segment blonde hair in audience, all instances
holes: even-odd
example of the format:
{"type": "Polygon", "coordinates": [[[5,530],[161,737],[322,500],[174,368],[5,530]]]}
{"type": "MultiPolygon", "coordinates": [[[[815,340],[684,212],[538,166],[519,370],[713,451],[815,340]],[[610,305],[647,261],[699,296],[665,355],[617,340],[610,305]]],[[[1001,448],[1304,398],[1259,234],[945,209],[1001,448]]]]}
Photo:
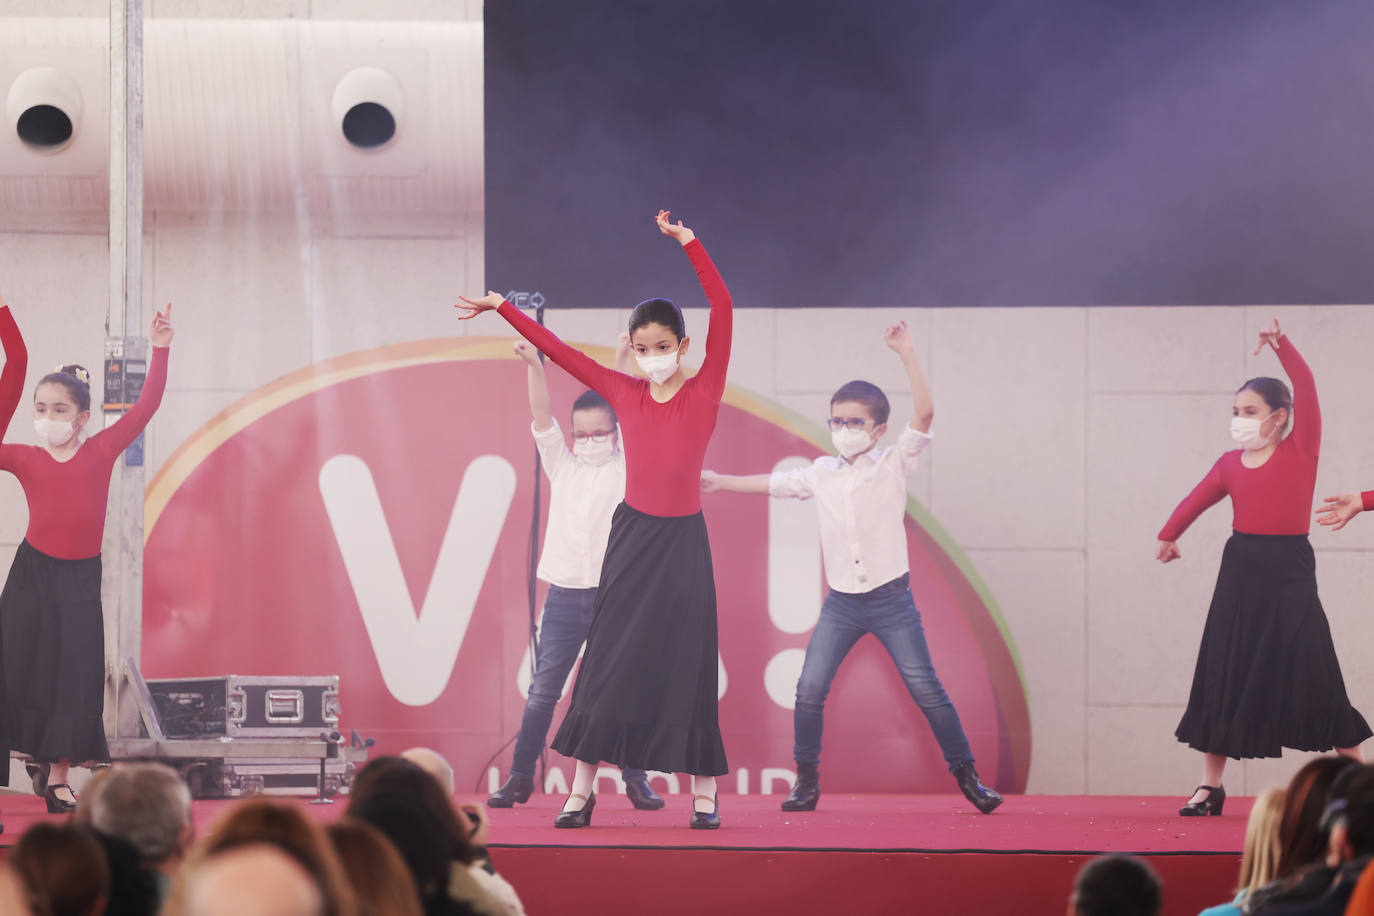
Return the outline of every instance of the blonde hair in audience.
{"type": "Polygon", "coordinates": [[[346,817],[326,828],[326,832],[343,865],[355,895],[358,916],[423,916],[418,890],[409,868],[390,840],[378,830],[365,822],[346,817]]]}
{"type": "Polygon", "coordinates": [[[1280,787],[1273,787],[1265,790],[1257,796],[1248,819],[1241,864],[1239,887],[1247,896],[1276,877],[1280,850],[1279,826],[1284,810],[1286,790],[1280,787]]]}
{"type": "Polygon", "coordinates": [[[319,888],[324,907],[324,916],[356,916],[354,895],[345,875],[338,855],[323,829],[293,805],[264,799],[254,799],[239,803],[218,820],[193,848],[172,886],[160,916],[183,916],[186,912],[188,883],[200,865],[220,853],[250,845],[265,844],[280,850],[302,867],[319,888]]]}

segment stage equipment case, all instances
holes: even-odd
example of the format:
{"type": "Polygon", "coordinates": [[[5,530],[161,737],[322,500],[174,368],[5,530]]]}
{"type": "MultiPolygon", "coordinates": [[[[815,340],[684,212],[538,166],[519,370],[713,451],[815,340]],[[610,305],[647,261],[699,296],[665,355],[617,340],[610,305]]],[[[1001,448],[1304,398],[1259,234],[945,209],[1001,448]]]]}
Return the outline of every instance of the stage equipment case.
{"type": "Polygon", "coordinates": [[[127,709],[132,722],[121,721],[122,734],[136,737],[112,737],[108,743],[114,760],[148,759],[164,761],[183,774],[196,798],[216,798],[266,794],[330,797],[348,792],[357,770],[367,760],[367,743],[354,730],[352,742],[345,743],[340,734],[339,676],[223,676],[144,680],[135,661],[125,658],[122,665],[123,687],[134,702],[127,709]]]}

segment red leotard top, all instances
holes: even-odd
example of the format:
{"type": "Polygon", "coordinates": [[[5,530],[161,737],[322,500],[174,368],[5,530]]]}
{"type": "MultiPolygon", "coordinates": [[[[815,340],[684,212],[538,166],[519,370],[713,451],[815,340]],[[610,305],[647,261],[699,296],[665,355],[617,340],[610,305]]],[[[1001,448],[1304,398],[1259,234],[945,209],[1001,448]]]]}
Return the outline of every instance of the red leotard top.
{"type": "Polygon", "coordinates": [[[1366,491],[1361,494],[1363,511],[1369,511],[1374,510],[1374,490],[1366,491]]]}
{"type": "Polygon", "coordinates": [[[649,515],[665,517],[693,515],[700,510],[700,476],[706,448],[713,431],[724,390],[732,336],[731,295],[699,239],[684,246],[710,304],[709,327],[702,366],[668,402],[658,403],[651,396],[649,382],[605,367],[565,343],[506,301],[498,308],[501,315],[525,338],[585,385],[599,392],[613,407],[619,419],[627,459],[625,502],[632,508],[649,515]]]}
{"type": "Polygon", "coordinates": [[[1277,355],[1293,386],[1293,427],[1291,433],[1281,441],[1264,465],[1249,469],[1241,463],[1242,450],[1228,451],[1221,456],[1210,471],[1176,509],[1158,536],[1161,541],[1175,541],[1204,510],[1229,495],[1233,506],[1233,530],[1242,533],[1268,535],[1304,535],[1309,533],[1321,436],[1321,418],[1312,372],[1287,335],[1280,337],[1277,355]]]}
{"type": "MultiPolygon", "coordinates": [[[[0,444],[0,470],[8,470],[18,478],[26,495],[30,517],[26,540],[35,550],[60,559],[82,559],[100,555],[111,474],[115,460],[147,424],[161,400],[166,380],[168,348],[154,348],[144,386],[136,404],[117,422],[86,440],[69,460],[60,463],[41,445],[0,444]]],[[[16,344],[21,355],[24,348],[7,310],[0,310],[0,330],[8,360],[14,361],[16,344]]],[[[0,409],[18,400],[17,391],[22,391],[23,374],[11,379],[8,361],[0,386],[0,409]]]]}

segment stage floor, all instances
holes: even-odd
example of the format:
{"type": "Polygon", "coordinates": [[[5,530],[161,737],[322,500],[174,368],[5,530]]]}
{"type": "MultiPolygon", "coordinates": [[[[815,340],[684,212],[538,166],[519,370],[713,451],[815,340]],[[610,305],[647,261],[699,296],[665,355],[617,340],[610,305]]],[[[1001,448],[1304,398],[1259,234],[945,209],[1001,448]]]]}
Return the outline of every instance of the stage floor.
{"type": "Polygon", "coordinates": [[[1225,817],[1181,818],[1176,812],[1182,800],[1171,797],[1011,796],[991,815],[980,815],[959,795],[861,795],[825,793],[816,812],[789,813],[779,810],[780,796],[721,796],[722,829],[714,832],[688,829],[689,803],[686,797],[670,797],[663,811],[636,811],[622,795],[600,796],[589,829],[559,830],[552,823],[563,799],[535,795],[527,805],[491,812],[493,845],[522,846],[855,850],[964,852],[1025,852],[1239,853],[1252,799],[1228,798],[1225,817]]]}
{"type": "MultiPolygon", "coordinates": [[[[670,797],[664,810],[641,813],[621,795],[600,795],[591,828],[561,831],[551,825],[562,798],[536,794],[529,804],[490,812],[492,858],[520,892],[528,913],[725,913],[794,912],[1062,914],[1074,875],[1086,860],[1101,853],[1130,853],[1146,857],[1166,881],[1166,914],[1184,916],[1229,898],[1235,880],[1251,798],[1228,798],[1224,817],[1180,818],[1176,797],[1012,796],[992,815],[979,815],[959,796],[825,794],[816,812],[796,814],[779,810],[780,796],[721,796],[722,829],[715,831],[690,830],[687,797],[670,797]]],[[[3,794],[0,804],[6,827],[0,843],[11,845],[29,824],[46,816],[39,798],[3,794]]],[[[205,833],[234,801],[197,801],[194,806],[197,833],[205,833]]],[[[341,816],[347,799],[320,806],[295,799],[322,822],[341,816]]],[[[483,801],[485,796],[459,795],[457,801],[483,801]]]]}

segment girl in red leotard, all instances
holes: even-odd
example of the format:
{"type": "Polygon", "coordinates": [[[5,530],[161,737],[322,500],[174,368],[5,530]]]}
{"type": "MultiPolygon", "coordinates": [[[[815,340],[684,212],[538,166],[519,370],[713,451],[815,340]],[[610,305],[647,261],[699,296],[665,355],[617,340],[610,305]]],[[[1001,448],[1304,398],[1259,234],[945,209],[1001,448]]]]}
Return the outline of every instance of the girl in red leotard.
{"type": "Polygon", "coordinates": [[[1208,474],[1174,512],[1158,536],[1157,559],[1166,563],[1181,556],[1176,541],[1202,511],[1229,495],[1234,509],[1233,534],[1227,543],[1202,638],[1188,705],[1175,735],[1204,754],[1203,783],[1180,811],[1183,815],[1221,814],[1225,796],[1220,780],[1227,758],[1278,757],[1283,747],[1312,751],[1336,750],[1360,758],[1359,744],[1372,734],[1368,724],[1349,702],[1327,620],[1317,593],[1314,556],[1307,536],[1321,440],[1321,418],[1312,372],[1276,321],[1261,331],[1255,353],[1272,346],[1294,386],[1292,396],[1283,382],[1272,378],[1252,378],[1236,393],[1231,432],[1240,449],[1223,454],[1208,474]]]}
{"type": "MultiPolygon", "coordinates": [[[[89,375],[80,366],[66,366],[41,378],[34,393],[34,423],[39,445],[0,444],[0,469],[16,475],[25,491],[30,525],[16,554],[0,600],[0,718],[10,746],[48,767],[45,795],[49,812],[73,811],[77,800],[67,783],[69,763],[109,760],[103,725],[104,651],[100,553],[113,463],[146,426],[162,397],[172,330],[169,307],[154,318],[150,335],[153,347],[149,370],[138,402],[114,424],[85,439],[81,433],[91,417],[89,375]]],[[[4,430],[22,394],[26,357],[23,341],[8,308],[0,308],[0,334],[7,360],[0,386],[0,433],[4,430]]]]}
{"type": "Polygon", "coordinates": [[[578,761],[571,793],[555,824],[564,828],[588,825],[596,799],[592,793],[596,764],[604,760],[624,767],[693,774],[692,828],[718,827],[715,778],[728,770],[718,723],[716,598],[707,531],[700,507],[700,477],[703,459],[723,395],[732,336],[731,296],[694,232],[661,210],[656,218],[659,231],[682,244],[710,302],[710,325],[701,370],[688,379],[679,363],[690,347],[679,308],[667,299],[649,299],[635,307],[628,325],[636,361],[649,380],[632,377],[605,367],[567,345],[495,293],[465,302],[463,319],[494,309],[542,352],[609,402],[619,418],[627,464],[625,498],[614,514],[584,657],[573,689],[571,707],[551,746],[578,761]]]}

